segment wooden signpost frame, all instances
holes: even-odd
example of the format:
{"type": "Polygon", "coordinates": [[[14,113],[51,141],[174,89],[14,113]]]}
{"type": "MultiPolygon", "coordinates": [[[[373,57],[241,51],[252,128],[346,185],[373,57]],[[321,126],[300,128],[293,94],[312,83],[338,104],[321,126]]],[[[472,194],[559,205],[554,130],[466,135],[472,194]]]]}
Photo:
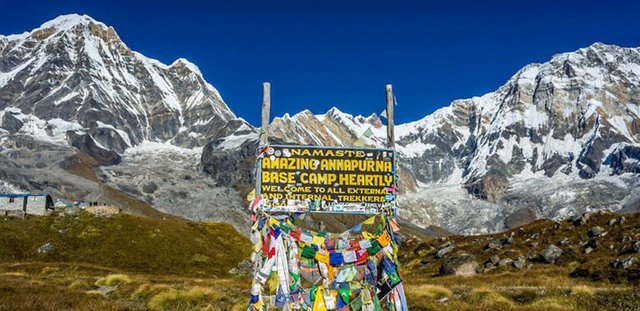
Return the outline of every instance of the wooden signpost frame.
{"type": "MultiPolygon", "coordinates": [[[[263,95],[261,125],[259,137],[260,141],[263,145],[268,145],[268,132],[270,116],[271,98],[271,86],[269,82],[263,82],[263,95]]],[[[385,88],[386,94],[386,108],[387,130],[387,147],[393,150],[395,145],[394,128],[394,104],[395,104],[392,86],[391,84],[387,84],[385,88]]]]}
{"type": "MultiPolygon", "coordinates": [[[[377,211],[374,216],[343,233],[352,233],[362,231],[362,225],[367,223],[371,225],[377,219],[384,223],[377,236],[362,237],[351,240],[348,234],[346,238],[340,234],[341,241],[349,241],[347,248],[329,248],[324,243],[327,232],[322,232],[298,231],[298,237],[294,238],[294,230],[291,226],[295,224],[286,220],[304,213],[336,213],[332,211],[313,211],[309,208],[305,210],[292,212],[284,211],[277,211],[273,213],[290,215],[274,215],[269,211],[261,211],[260,216],[254,207],[262,201],[261,188],[261,159],[269,152],[268,148],[276,149],[276,145],[270,147],[268,133],[269,129],[270,99],[270,83],[266,82],[262,85],[264,89],[263,97],[261,126],[259,136],[259,156],[256,163],[256,194],[251,207],[253,213],[252,239],[256,246],[253,259],[254,271],[254,281],[252,285],[248,310],[266,310],[274,305],[278,308],[287,309],[286,305],[292,303],[300,303],[305,290],[298,283],[300,276],[297,270],[281,271],[277,268],[273,268],[276,261],[284,267],[291,263],[291,258],[287,259],[287,254],[291,254],[291,247],[297,249],[301,257],[311,258],[308,252],[311,248],[319,251],[323,247],[325,259],[321,260],[314,250],[313,260],[317,261],[318,269],[322,270],[320,265],[341,267],[343,258],[346,266],[364,263],[357,263],[356,251],[352,251],[352,241],[358,241],[358,255],[364,251],[366,261],[368,256],[377,257],[373,254],[384,254],[377,260],[385,260],[391,272],[386,269],[380,268],[383,264],[376,265],[376,261],[372,259],[367,264],[367,271],[369,264],[374,263],[373,273],[383,279],[374,281],[368,286],[360,289],[373,295],[378,304],[385,299],[389,299],[389,305],[393,303],[391,310],[408,311],[400,274],[398,268],[397,248],[400,243],[396,233],[400,230],[395,220],[397,213],[397,184],[398,168],[394,140],[394,122],[393,118],[395,101],[391,84],[386,84],[387,148],[319,147],[312,148],[328,148],[358,150],[374,150],[392,152],[392,174],[393,178],[392,189],[384,190],[393,192],[393,200],[388,201],[388,205],[377,211]],[[278,286],[275,296],[269,295],[268,303],[263,294],[263,288],[266,281],[270,278],[274,270],[277,276],[278,286]],[[291,292],[282,290],[282,283],[285,288],[296,289],[297,298],[287,298],[291,292]],[[341,261],[333,263],[335,253],[339,255],[341,261]],[[282,242],[285,234],[290,234],[286,243],[282,242]],[[347,253],[353,254],[351,260],[347,262],[347,253]],[[291,282],[288,277],[299,276],[291,282]],[[265,255],[265,245],[268,249],[265,255]],[[372,285],[374,290],[369,292],[372,285]],[[300,246],[303,241],[305,246],[300,246]]],[[[315,297],[324,292],[323,285],[318,288],[314,286],[307,291],[315,290],[315,297]]],[[[323,299],[315,299],[314,310],[317,303],[328,309],[323,299]]],[[[345,211],[340,214],[366,214],[361,212],[345,211]]],[[[324,279],[327,289],[334,291],[325,282],[334,282],[324,279]]],[[[385,159],[387,155],[383,154],[375,159],[385,159]]],[[[368,307],[374,307],[374,302],[369,302],[368,307]]],[[[302,304],[309,310],[310,305],[302,304]]],[[[366,155],[370,161],[373,156],[366,155]]],[[[304,148],[304,146],[288,146],[304,148]]],[[[294,268],[298,265],[294,260],[294,268]]],[[[282,154],[286,153],[284,148],[282,154]]]]}
{"type": "MultiPolygon", "coordinates": [[[[391,84],[386,84],[385,88],[387,129],[387,148],[378,150],[385,150],[393,152],[394,156],[393,170],[396,175],[398,174],[397,159],[397,154],[395,150],[394,121],[394,111],[395,99],[393,93],[393,89],[391,84]]],[[[269,138],[268,136],[270,120],[271,94],[271,84],[268,82],[263,82],[263,98],[261,116],[261,125],[259,135],[259,141],[261,146],[269,146],[269,138]]],[[[260,194],[261,181],[260,174],[261,172],[259,164],[256,169],[256,194],[260,194]]],[[[376,214],[377,212],[365,211],[367,212],[338,212],[341,214],[376,214]]],[[[345,149],[355,149],[366,150],[379,148],[366,148],[344,147],[339,147],[345,149]]],[[[317,211],[305,210],[309,213],[339,213],[337,212],[317,211]]],[[[394,178],[393,184],[393,188],[397,190],[397,178],[394,178]]],[[[315,148],[332,148],[328,146],[319,146],[315,148]]],[[[297,214],[304,211],[296,211],[297,214]]]]}

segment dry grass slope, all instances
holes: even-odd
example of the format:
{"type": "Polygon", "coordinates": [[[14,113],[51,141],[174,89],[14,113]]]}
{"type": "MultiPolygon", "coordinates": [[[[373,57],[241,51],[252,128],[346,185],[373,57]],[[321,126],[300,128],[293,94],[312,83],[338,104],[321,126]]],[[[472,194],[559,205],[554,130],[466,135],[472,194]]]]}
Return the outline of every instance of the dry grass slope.
{"type": "Polygon", "coordinates": [[[224,277],[230,269],[237,266],[238,262],[249,257],[252,247],[249,241],[228,224],[191,222],[171,219],[164,220],[137,216],[128,214],[121,214],[108,218],[96,217],[80,211],[77,215],[36,217],[32,216],[27,219],[0,217],[0,262],[74,262],[92,264],[135,272],[206,277],[214,275],[224,277]],[[48,242],[54,243],[53,249],[46,253],[38,253],[37,248],[48,242]]]}
{"type": "MultiPolygon", "coordinates": [[[[107,219],[81,213],[76,215],[36,217],[26,219],[0,218],[0,310],[245,310],[251,279],[228,275],[227,271],[249,256],[252,246],[246,238],[236,233],[230,225],[192,222],[172,219],[164,220],[121,214],[107,219]],[[55,245],[49,253],[39,254],[36,249],[48,241],[55,245]]],[[[594,264],[589,259],[607,261],[619,255],[605,250],[597,250],[594,257],[587,257],[577,252],[568,251],[554,264],[535,263],[531,269],[501,268],[471,277],[437,275],[439,261],[431,262],[434,250],[443,240],[434,240],[421,243],[407,243],[400,249],[409,310],[640,310],[640,290],[631,279],[608,274],[609,268],[599,267],[602,278],[569,276],[574,271],[594,264]],[[624,284],[618,285],[616,280],[622,280],[624,284]],[[421,263],[426,257],[429,263],[421,263]]],[[[515,236],[515,243],[500,250],[500,256],[523,253],[531,247],[524,241],[530,233],[541,232],[541,242],[555,240],[565,236],[578,241],[593,224],[604,225],[612,215],[604,215],[600,220],[597,216],[589,226],[576,228],[567,222],[552,230],[556,223],[543,221],[526,226],[523,234],[515,236]]],[[[474,253],[481,263],[491,255],[483,250],[486,241],[503,236],[499,234],[479,237],[448,236],[461,251],[474,253]]],[[[614,240],[626,235],[639,233],[637,216],[628,216],[625,226],[609,230],[609,236],[614,240]]]]}

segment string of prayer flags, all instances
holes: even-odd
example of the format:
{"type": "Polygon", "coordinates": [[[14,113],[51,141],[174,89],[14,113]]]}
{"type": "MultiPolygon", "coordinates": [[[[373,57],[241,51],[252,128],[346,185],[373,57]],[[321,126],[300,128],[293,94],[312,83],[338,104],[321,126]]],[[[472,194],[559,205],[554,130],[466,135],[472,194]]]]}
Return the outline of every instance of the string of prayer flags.
{"type": "Polygon", "coordinates": [[[271,216],[262,214],[252,228],[252,241],[256,241],[256,252],[253,257],[255,270],[254,281],[249,300],[250,310],[264,311],[276,308],[287,310],[297,309],[309,311],[328,310],[380,310],[380,300],[385,299],[394,311],[407,311],[403,288],[398,288],[402,280],[398,270],[397,257],[396,233],[384,213],[369,218],[345,232],[335,235],[298,228],[292,218],[271,216]],[[379,220],[377,228],[374,233],[362,230],[364,225],[373,226],[379,220]],[[264,287],[276,291],[269,296],[262,296],[264,287]]]}

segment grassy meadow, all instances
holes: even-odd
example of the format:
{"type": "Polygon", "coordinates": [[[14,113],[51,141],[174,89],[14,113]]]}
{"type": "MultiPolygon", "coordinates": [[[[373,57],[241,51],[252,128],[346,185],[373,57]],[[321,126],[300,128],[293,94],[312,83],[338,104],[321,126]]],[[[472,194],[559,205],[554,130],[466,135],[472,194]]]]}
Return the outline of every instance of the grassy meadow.
{"type": "MultiPolygon", "coordinates": [[[[251,282],[249,277],[228,273],[242,261],[248,259],[252,246],[248,240],[227,224],[194,222],[172,219],[160,219],[124,214],[103,218],[81,212],[73,215],[20,218],[0,217],[0,310],[245,310],[251,282]],[[38,252],[39,247],[50,241],[54,247],[46,252],[38,252]]],[[[486,241],[500,237],[504,234],[468,237],[455,236],[427,241],[407,241],[401,249],[402,272],[410,310],[638,310],[640,306],[640,291],[634,275],[638,270],[637,263],[625,273],[613,270],[605,263],[616,257],[626,245],[617,242],[611,250],[605,237],[601,242],[602,247],[590,256],[571,250],[571,244],[563,248],[565,252],[554,265],[533,261],[531,266],[521,269],[505,266],[472,276],[440,276],[437,270],[443,259],[433,258],[434,249],[446,241],[453,241],[457,246],[455,253],[475,253],[480,265],[493,253],[514,257],[532,250],[528,236],[538,231],[540,245],[568,235],[578,243],[590,226],[576,227],[569,222],[556,223],[542,221],[515,230],[514,243],[497,251],[483,249],[486,241]],[[591,272],[577,277],[570,276],[577,269],[585,269],[591,272]]],[[[628,215],[626,225],[609,229],[608,237],[613,241],[622,240],[621,234],[638,234],[637,217],[628,215]]],[[[613,215],[593,217],[593,222],[604,225],[613,215]]]]}

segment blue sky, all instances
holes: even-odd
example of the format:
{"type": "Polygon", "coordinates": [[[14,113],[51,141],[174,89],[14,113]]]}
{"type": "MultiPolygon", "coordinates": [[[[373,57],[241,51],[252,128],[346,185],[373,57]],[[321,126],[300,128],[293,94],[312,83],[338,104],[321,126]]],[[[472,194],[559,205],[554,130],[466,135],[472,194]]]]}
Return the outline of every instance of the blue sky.
{"type": "Polygon", "coordinates": [[[254,124],[259,122],[263,80],[272,82],[272,116],[309,109],[315,113],[323,113],[334,105],[347,113],[367,115],[382,112],[384,105],[384,85],[392,82],[398,102],[395,122],[406,122],[420,118],[457,99],[480,95],[495,90],[520,68],[528,63],[546,61],[554,54],[578,49],[597,41],[631,47],[640,47],[640,1],[388,1],[275,1],[111,1],[0,1],[0,34],[12,34],[30,30],[61,14],[76,13],[85,14],[114,27],[128,47],[168,64],[180,57],[185,57],[199,66],[206,79],[217,88],[234,112],[254,124]]]}

